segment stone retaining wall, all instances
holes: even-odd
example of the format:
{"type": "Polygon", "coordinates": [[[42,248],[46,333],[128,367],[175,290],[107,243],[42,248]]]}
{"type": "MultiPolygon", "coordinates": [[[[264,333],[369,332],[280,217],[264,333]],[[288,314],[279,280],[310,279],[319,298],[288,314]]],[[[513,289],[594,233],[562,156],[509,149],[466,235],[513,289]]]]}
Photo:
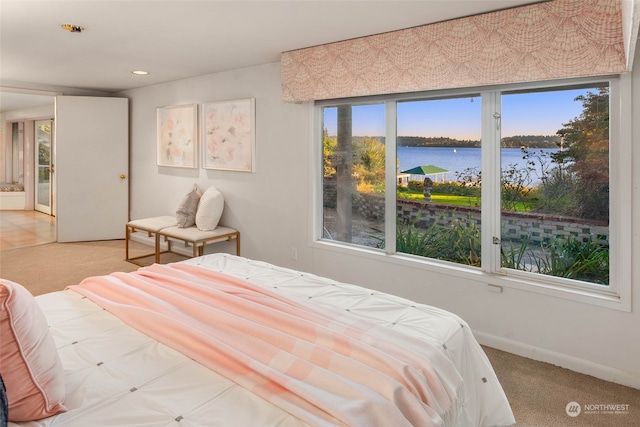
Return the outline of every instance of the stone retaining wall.
{"type": "MultiPolygon", "coordinates": [[[[533,243],[547,242],[563,236],[571,235],[584,242],[590,239],[609,245],[609,232],[607,223],[557,215],[502,211],[503,235],[502,239],[517,242],[527,238],[533,243]]],[[[480,227],[481,221],[481,215],[480,208],[452,206],[417,200],[398,200],[397,205],[397,218],[425,229],[437,221],[442,225],[446,225],[456,220],[464,222],[473,222],[480,227]]],[[[353,199],[353,211],[373,221],[379,221],[383,219],[385,205],[384,196],[372,194],[355,192],[353,199]]],[[[325,181],[324,198],[325,207],[335,207],[336,193],[334,183],[325,181]]]]}

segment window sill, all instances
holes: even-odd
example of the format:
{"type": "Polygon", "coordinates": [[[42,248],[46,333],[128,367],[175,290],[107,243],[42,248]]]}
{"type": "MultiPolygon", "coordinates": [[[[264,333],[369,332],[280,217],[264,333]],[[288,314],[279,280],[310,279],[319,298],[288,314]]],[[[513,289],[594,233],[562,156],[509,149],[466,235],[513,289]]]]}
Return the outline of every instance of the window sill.
{"type": "Polygon", "coordinates": [[[530,292],[568,300],[575,302],[588,304],[621,311],[630,312],[631,308],[629,298],[624,298],[620,295],[606,289],[600,290],[591,289],[561,285],[519,277],[485,273],[487,283],[491,285],[498,286],[530,292]]]}

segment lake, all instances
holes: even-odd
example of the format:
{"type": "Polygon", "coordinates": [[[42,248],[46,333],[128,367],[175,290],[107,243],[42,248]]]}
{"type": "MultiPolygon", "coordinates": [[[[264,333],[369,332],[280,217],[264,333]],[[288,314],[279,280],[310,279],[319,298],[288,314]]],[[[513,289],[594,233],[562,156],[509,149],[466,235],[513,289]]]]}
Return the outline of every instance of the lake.
{"type": "MultiPolygon", "coordinates": [[[[456,171],[461,173],[468,168],[475,168],[479,172],[481,168],[481,148],[476,148],[429,147],[397,147],[397,155],[400,165],[398,170],[403,171],[418,166],[432,165],[451,171],[446,175],[445,180],[455,181],[457,177],[456,171]]],[[[518,148],[506,148],[501,150],[501,161],[504,169],[509,165],[516,165],[520,168],[526,167],[526,162],[523,158],[523,152],[518,148]]],[[[536,170],[532,177],[534,185],[540,183],[541,169],[540,165],[536,161],[536,170]]],[[[559,149],[532,149],[531,152],[539,153],[541,151],[548,154],[557,152],[559,149]]]]}

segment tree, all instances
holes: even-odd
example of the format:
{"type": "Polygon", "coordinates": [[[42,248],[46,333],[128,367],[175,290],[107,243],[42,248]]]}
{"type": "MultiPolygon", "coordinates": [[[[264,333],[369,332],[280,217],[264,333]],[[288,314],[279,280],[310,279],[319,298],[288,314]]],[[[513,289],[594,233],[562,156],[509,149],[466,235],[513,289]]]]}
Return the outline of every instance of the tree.
{"type": "Polygon", "coordinates": [[[336,186],[337,192],[336,211],[338,222],[338,239],[349,243],[352,239],[352,200],[353,194],[351,182],[352,172],[352,163],[351,148],[353,136],[352,133],[352,110],[350,105],[338,106],[336,157],[334,166],[336,170],[336,186]]]}
{"type": "Polygon", "coordinates": [[[582,102],[583,110],[580,116],[575,118],[567,123],[557,133],[562,139],[562,148],[554,157],[554,161],[561,165],[568,163],[567,171],[573,175],[577,184],[574,192],[576,214],[581,217],[595,219],[608,220],[609,213],[609,87],[600,87],[597,93],[589,91],[584,95],[577,96],[574,100],[582,102]]]}
{"type": "Polygon", "coordinates": [[[385,145],[375,138],[365,137],[353,144],[354,158],[352,171],[354,176],[358,177],[359,185],[367,191],[372,191],[374,187],[384,188],[385,178],[385,145]]]}
{"type": "Polygon", "coordinates": [[[326,129],[324,129],[323,137],[324,167],[324,176],[326,177],[334,175],[337,172],[333,166],[334,156],[337,144],[337,139],[334,137],[330,137],[326,129]]]}

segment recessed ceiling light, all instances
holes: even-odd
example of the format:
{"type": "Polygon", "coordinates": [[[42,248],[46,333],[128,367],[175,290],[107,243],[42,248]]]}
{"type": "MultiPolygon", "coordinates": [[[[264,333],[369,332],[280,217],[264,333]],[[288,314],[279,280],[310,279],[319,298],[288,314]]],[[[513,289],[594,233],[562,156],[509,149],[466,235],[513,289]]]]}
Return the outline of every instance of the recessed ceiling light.
{"type": "Polygon", "coordinates": [[[74,33],[79,33],[83,31],[85,29],[84,28],[78,25],[70,24],[61,24],[61,28],[66,31],[68,31],[74,33]]]}
{"type": "Polygon", "coordinates": [[[132,71],[132,74],[139,75],[148,75],[149,73],[149,72],[141,70],[136,70],[132,71]]]}

